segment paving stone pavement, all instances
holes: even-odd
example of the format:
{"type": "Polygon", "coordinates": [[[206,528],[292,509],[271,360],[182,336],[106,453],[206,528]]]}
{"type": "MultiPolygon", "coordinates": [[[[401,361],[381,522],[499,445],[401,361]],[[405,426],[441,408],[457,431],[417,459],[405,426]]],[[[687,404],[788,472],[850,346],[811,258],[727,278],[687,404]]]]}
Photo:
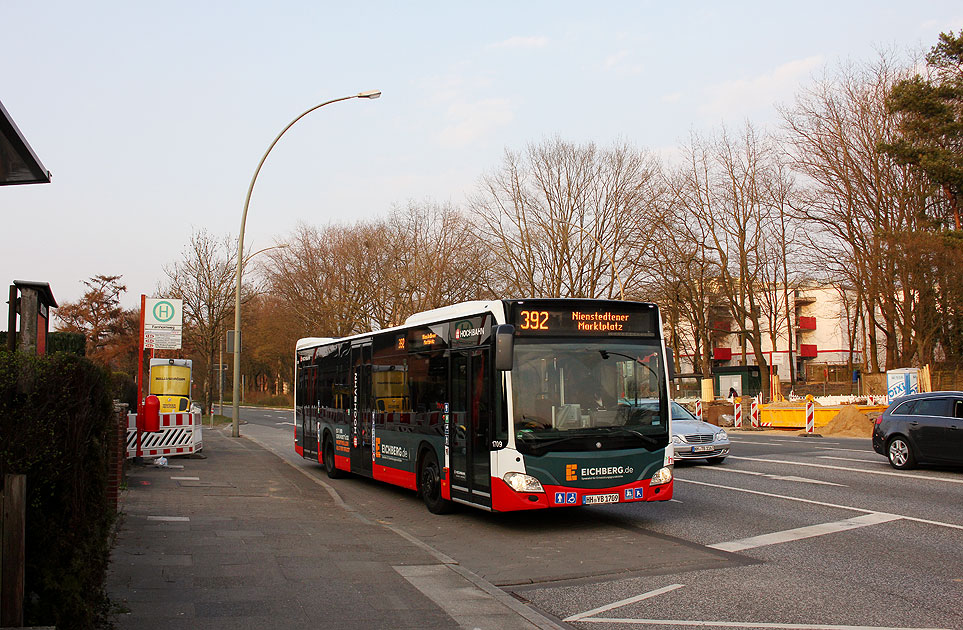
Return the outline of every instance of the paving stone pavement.
{"type": "Polygon", "coordinates": [[[127,490],[122,497],[122,519],[108,574],[108,592],[118,611],[116,622],[120,629],[311,628],[363,629],[388,628],[548,628],[554,624],[531,621],[507,596],[386,528],[344,508],[315,481],[249,439],[229,437],[219,430],[206,430],[202,457],[169,458],[168,466],[128,465],[127,490]]]}

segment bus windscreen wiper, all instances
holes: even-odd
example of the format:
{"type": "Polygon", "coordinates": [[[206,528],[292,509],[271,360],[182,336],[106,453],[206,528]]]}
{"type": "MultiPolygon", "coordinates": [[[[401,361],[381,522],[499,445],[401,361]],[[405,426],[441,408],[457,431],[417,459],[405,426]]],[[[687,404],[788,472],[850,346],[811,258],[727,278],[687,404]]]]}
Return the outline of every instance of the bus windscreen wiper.
{"type": "Polygon", "coordinates": [[[579,434],[560,437],[552,439],[544,439],[530,432],[519,432],[516,437],[526,443],[528,447],[534,450],[542,450],[546,448],[572,440],[578,440],[587,438],[584,434],[579,434]]]}
{"type": "Polygon", "coordinates": [[[622,432],[627,433],[639,438],[644,442],[654,447],[662,447],[661,441],[660,441],[653,437],[636,430],[630,428],[618,426],[619,427],[605,427],[605,430],[612,432],[622,432]]]}

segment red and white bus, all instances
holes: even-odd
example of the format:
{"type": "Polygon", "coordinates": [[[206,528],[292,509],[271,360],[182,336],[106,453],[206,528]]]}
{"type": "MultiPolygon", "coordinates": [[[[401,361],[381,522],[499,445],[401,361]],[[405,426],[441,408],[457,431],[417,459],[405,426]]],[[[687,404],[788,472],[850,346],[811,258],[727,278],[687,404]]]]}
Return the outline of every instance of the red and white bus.
{"type": "Polygon", "coordinates": [[[354,473],[418,491],[430,511],[443,514],[457,502],[496,512],[603,503],[669,500],[673,493],[672,455],[666,354],[659,311],[653,303],[573,299],[528,299],[468,302],[413,315],[402,326],[340,339],[301,339],[296,349],[295,448],[302,457],[321,463],[332,479],[354,473]]]}

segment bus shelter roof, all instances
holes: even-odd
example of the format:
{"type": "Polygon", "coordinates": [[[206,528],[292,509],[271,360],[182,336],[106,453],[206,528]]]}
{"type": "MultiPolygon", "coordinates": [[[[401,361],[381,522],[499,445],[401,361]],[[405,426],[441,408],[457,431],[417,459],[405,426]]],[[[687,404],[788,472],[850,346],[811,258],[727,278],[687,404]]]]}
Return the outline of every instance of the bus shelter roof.
{"type": "Polygon", "coordinates": [[[51,175],[42,164],[28,143],[8,112],[0,101],[0,185],[47,183],[51,182],[51,175]]]}

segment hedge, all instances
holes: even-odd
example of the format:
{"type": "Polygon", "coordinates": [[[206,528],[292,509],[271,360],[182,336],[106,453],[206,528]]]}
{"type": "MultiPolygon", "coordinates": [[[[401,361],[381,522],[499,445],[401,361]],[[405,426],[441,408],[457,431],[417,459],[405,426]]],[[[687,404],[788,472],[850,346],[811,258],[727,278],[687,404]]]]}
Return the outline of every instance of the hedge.
{"type": "Polygon", "coordinates": [[[68,352],[81,356],[85,356],[86,352],[86,338],[82,333],[62,332],[49,332],[47,336],[47,342],[46,351],[50,353],[61,352],[68,352]]]}
{"type": "Polygon", "coordinates": [[[39,357],[0,350],[0,473],[26,474],[27,488],[25,602],[25,625],[54,625],[61,630],[96,628],[108,623],[109,604],[104,587],[115,511],[108,499],[108,435],[115,435],[117,418],[113,412],[108,375],[104,370],[77,354],[59,353],[39,357]]]}

